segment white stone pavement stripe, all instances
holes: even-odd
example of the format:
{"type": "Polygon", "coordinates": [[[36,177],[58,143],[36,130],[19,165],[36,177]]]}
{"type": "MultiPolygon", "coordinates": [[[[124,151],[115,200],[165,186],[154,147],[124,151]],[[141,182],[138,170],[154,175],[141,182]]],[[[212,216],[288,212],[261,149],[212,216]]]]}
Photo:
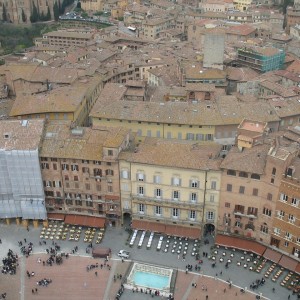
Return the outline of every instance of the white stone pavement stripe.
{"type": "Polygon", "coordinates": [[[192,283],[197,281],[198,274],[197,276],[195,273],[191,283],[189,285],[182,299],[183,300],[187,300],[192,288],[193,288],[192,285],[192,283]]]}
{"type": "Polygon", "coordinates": [[[108,284],[107,284],[104,296],[104,299],[110,299],[109,296],[110,290],[111,292],[111,287],[113,280],[113,276],[115,273],[116,265],[116,261],[113,261],[112,268],[111,266],[111,271],[109,275],[108,284]]]}
{"type": "Polygon", "coordinates": [[[23,257],[25,256],[21,257],[20,264],[20,300],[24,300],[25,298],[24,291],[25,287],[24,283],[25,277],[25,257],[23,257]]]}

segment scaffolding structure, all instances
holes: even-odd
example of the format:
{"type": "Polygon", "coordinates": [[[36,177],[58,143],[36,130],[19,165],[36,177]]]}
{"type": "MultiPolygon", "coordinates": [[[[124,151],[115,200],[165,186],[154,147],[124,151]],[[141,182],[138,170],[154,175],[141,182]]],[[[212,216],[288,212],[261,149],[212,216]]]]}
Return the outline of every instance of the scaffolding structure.
{"type": "Polygon", "coordinates": [[[267,72],[269,71],[283,69],[285,58],[285,53],[283,50],[274,48],[268,49],[262,48],[258,49],[247,47],[243,48],[239,48],[237,53],[238,55],[237,59],[239,64],[246,67],[249,67],[260,72],[267,72]],[[269,49],[269,53],[267,53],[269,49]]]}
{"type": "Polygon", "coordinates": [[[34,150],[12,150],[0,149],[0,218],[17,218],[37,220],[43,220],[47,219],[44,191],[39,161],[38,149],[34,150]]]}

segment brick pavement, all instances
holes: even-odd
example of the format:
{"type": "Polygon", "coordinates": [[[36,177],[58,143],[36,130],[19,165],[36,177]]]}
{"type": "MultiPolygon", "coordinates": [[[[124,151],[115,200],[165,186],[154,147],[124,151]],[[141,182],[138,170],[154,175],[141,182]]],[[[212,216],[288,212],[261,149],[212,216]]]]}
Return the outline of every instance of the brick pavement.
{"type": "MultiPolygon", "coordinates": [[[[171,267],[178,269],[184,270],[186,264],[195,264],[195,258],[187,254],[186,261],[178,260],[176,255],[169,253],[165,253],[156,251],[156,246],[159,235],[155,235],[153,243],[153,247],[148,251],[144,245],[140,250],[135,244],[131,249],[126,243],[128,233],[121,228],[107,228],[102,242],[100,247],[111,247],[114,259],[120,249],[130,250],[132,259],[144,262],[171,267]]],[[[3,243],[0,246],[0,254],[2,259],[10,248],[20,254],[19,248],[16,241],[26,238],[34,244],[34,252],[45,251],[45,247],[49,247],[49,240],[46,245],[39,246],[39,237],[41,228],[30,228],[29,232],[24,228],[13,224],[8,226],[0,222],[0,237],[3,243]]],[[[238,252],[229,268],[224,270],[224,265],[218,262],[215,268],[211,268],[211,260],[204,259],[201,270],[207,275],[213,276],[218,272],[223,271],[223,279],[231,278],[233,283],[244,287],[247,286],[256,279],[263,277],[263,273],[259,274],[250,271],[241,267],[237,267],[236,263],[239,258],[240,253],[238,252]]],[[[20,283],[19,270],[17,276],[4,275],[0,274],[0,293],[5,291],[11,295],[13,300],[25,300],[29,298],[21,298],[19,294],[21,290],[20,283]]],[[[280,286],[278,283],[274,283],[270,280],[267,280],[266,285],[255,291],[260,292],[273,300],[278,299],[287,299],[288,295],[288,291],[280,286]],[[272,293],[271,288],[276,286],[276,294],[272,293]]],[[[79,248],[78,254],[85,255],[85,250],[87,245],[82,239],[78,242],[62,241],[58,242],[64,252],[69,252],[77,244],[79,248]]],[[[120,282],[108,282],[109,276],[106,279],[105,289],[108,283],[111,289],[106,295],[110,298],[115,295],[120,286],[120,282]]],[[[185,288],[180,296],[175,299],[177,300],[185,296],[190,300],[196,300],[189,296],[188,289],[192,294],[193,292],[190,286],[192,279],[185,284],[185,288]]],[[[126,291],[120,300],[126,300],[139,299],[139,294],[133,295],[131,291],[126,291]]],[[[209,245],[201,245],[201,251],[205,251],[210,252],[210,248],[212,240],[209,245]]],[[[117,262],[114,272],[119,273],[123,272],[119,267],[119,262],[117,262]]],[[[79,272],[79,267],[68,271],[69,272],[79,272]]],[[[181,279],[177,281],[177,288],[182,285],[181,279]]],[[[79,283],[83,290],[83,283],[82,279],[79,283]]],[[[78,265],[74,256],[73,264],[78,265]]],[[[147,299],[148,296],[144,295],[142,299],[147,299]]],[[[125,268],[126,262],[120,268],[125,268]]],[[[228,299],[233,298],[228,293],[228,299]]],[[[297,299],[294,295],[290,299],[297,299]]],[[[82,276],[87,276],[83,271],[82,276]]],[[[99,296],[93,299],[101,299],[99,296]]],[[[251,299],[256,299],[253,295],[251,299]]],[[[26,277],[24,282],[27,283],[26,277]]]]}
{"type": "Polygon", "coordinates": [[[64,259],[63,264],[59,265],[45,266],[41,263],[37,263],[37,257],[41,258],[42,260],[46,260],[48,256],[36,254],[26,259],[25,269],[30,272],[34,271],[35,273],[34,277],[28,278],[25,274],[25,299],[31,299],[46,300],[55,299],[76,300],[103,299],[104,294],[108,283],[109,271],[107,267],[99,268],[88,271],[86,269],[87,265],[99,263],[99,266],[104,260],[75,256],[71,256],[67,259],[64,259]],[[43,278],[52,279],[53,282],[46,287],[38,286],[36,281],[43,279],[43,278]],[[38,287],[38,294],[32,295],[32,288],[38,287]],[[94,275],[96,270],[98,272],[98,276],[94,275]]]}
{"type": "Polygon", "coordinates": [[[255,299],[254,295],[250,293],[246,293],[242,294],[239,288],[233,287],[229,288],[229,285],[219,280],[199,275],[187,274],[184,272],[179,272],[177,278],[177,282],[180,282],[176,289],[175,294],[175,299],[188,300],[198,300],[205,299],[207,294],[209,296],[209,300],[229,299],[246,300],[255,299]],[[197,284],[196,288],[192,286],[192,282],[197,284]],[[189,290],[188,294],[186,294],[186,290],[189,290]],[[224,289],[227,291],[224,294],[224,289]],[[207,291],[204,290],[207,288],[207,291]]]}

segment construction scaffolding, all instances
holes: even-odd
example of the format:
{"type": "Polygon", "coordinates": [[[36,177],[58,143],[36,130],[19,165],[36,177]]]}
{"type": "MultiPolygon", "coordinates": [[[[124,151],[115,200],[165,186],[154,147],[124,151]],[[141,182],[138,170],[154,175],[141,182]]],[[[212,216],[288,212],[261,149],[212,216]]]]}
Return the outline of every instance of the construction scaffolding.
{"type": "Polygon", "coordinates": [[[43,186],[39,161],[38,149],[34,150],[12,150],[8,151],[4,149],[0,149],[0,218],[17,218],[37,220],[43,220],[47,219],[43,186]]]}
{"type": "Polygon", "coordinates": [[[246,47],[238,49],[237,53],[238,55],[237,60],[240,65],[251,68],[260,72],[267,72],[269,71],[283,69],[285,58],[285,53],[283,50],[274,48],[250,47],[246,47]]]}

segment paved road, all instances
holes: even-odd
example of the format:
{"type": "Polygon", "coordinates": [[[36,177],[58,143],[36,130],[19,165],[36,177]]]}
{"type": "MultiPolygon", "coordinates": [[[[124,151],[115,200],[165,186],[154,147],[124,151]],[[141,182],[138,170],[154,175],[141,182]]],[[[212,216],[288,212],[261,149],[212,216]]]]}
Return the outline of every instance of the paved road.
{"type": "MultiPolygon", "coordinates": [[[[141,261],[171,267],[176,269],[185,270],[185,265],[190,264],[195,265],[195,258],[190,255],[192,246],[189,246],[188,253],[184,261],[176,255],[169,252],[157,251],[156,246],[158,242],[159,236],[155,234],[151,249],[147,251],[146,246],[148,239],[147,235],[142,248],[138,249],[137,245],[141,232],[139,233],[134,246],[131,248],[126,244],[129,234],[122,228],[112,228],[110,227],[106,229],[103,241],[99,246],[104,247],[111,247],[113,258],[117,258],[117,254],[120,249],[130,250],[131,258],[137,261],[141,261]]],[[[9,226],[0,222],[0,237],[2,241],[0,245],[0,258],[2,259],[10,248],[19,254],[21,253],[17,242],[26,238],[28,242],[32,242],[34,246],[34,252],[45,252],[45,248],[51,244],[49,240],[46,246],[39,246],[39,239],[41,228],[30,228],[29,232],[23,227],[12,224],[9,226]]],[[[236,285],[249,288],[250,284],[257,279],[261,279],[264,273],[258,274],[237,266],[236,262],[242,254],[237,252],[236,253],[232,263],[228,269],[224,269],[224,263],[217,263],[215,268],[212,268],[211,261],[205,258],[201,270],[205,275],[216,276],[216,274],[224,280],[230,280],[236,285]],[[219,274],[222,270],[222,275],[219,274]]],[[[266,284],[255,291],[271,299],[287,299],[288,295],[288,290],[280,286],[281,277],[276,284],[268,278],[266,284]],[[274,286],[277,293],[271,293],[274,286]]],[[[79,255],[87,255],[86,250],[87,244],[83,242],[83,233],[79,242],[59,241],[58,242],[64,252],[71,252],[73,248],[77,245],[79,249],[78,252],[79,255]]],[[[210,245],[202,245],[200,251],[210,252],[210,248],[214,242],[210,236],[210,245]]],[[[164,242],[162,248],[164,250],[164,242]]],[[[297,299],[292,297],[290,299],[297,299]]]]}

